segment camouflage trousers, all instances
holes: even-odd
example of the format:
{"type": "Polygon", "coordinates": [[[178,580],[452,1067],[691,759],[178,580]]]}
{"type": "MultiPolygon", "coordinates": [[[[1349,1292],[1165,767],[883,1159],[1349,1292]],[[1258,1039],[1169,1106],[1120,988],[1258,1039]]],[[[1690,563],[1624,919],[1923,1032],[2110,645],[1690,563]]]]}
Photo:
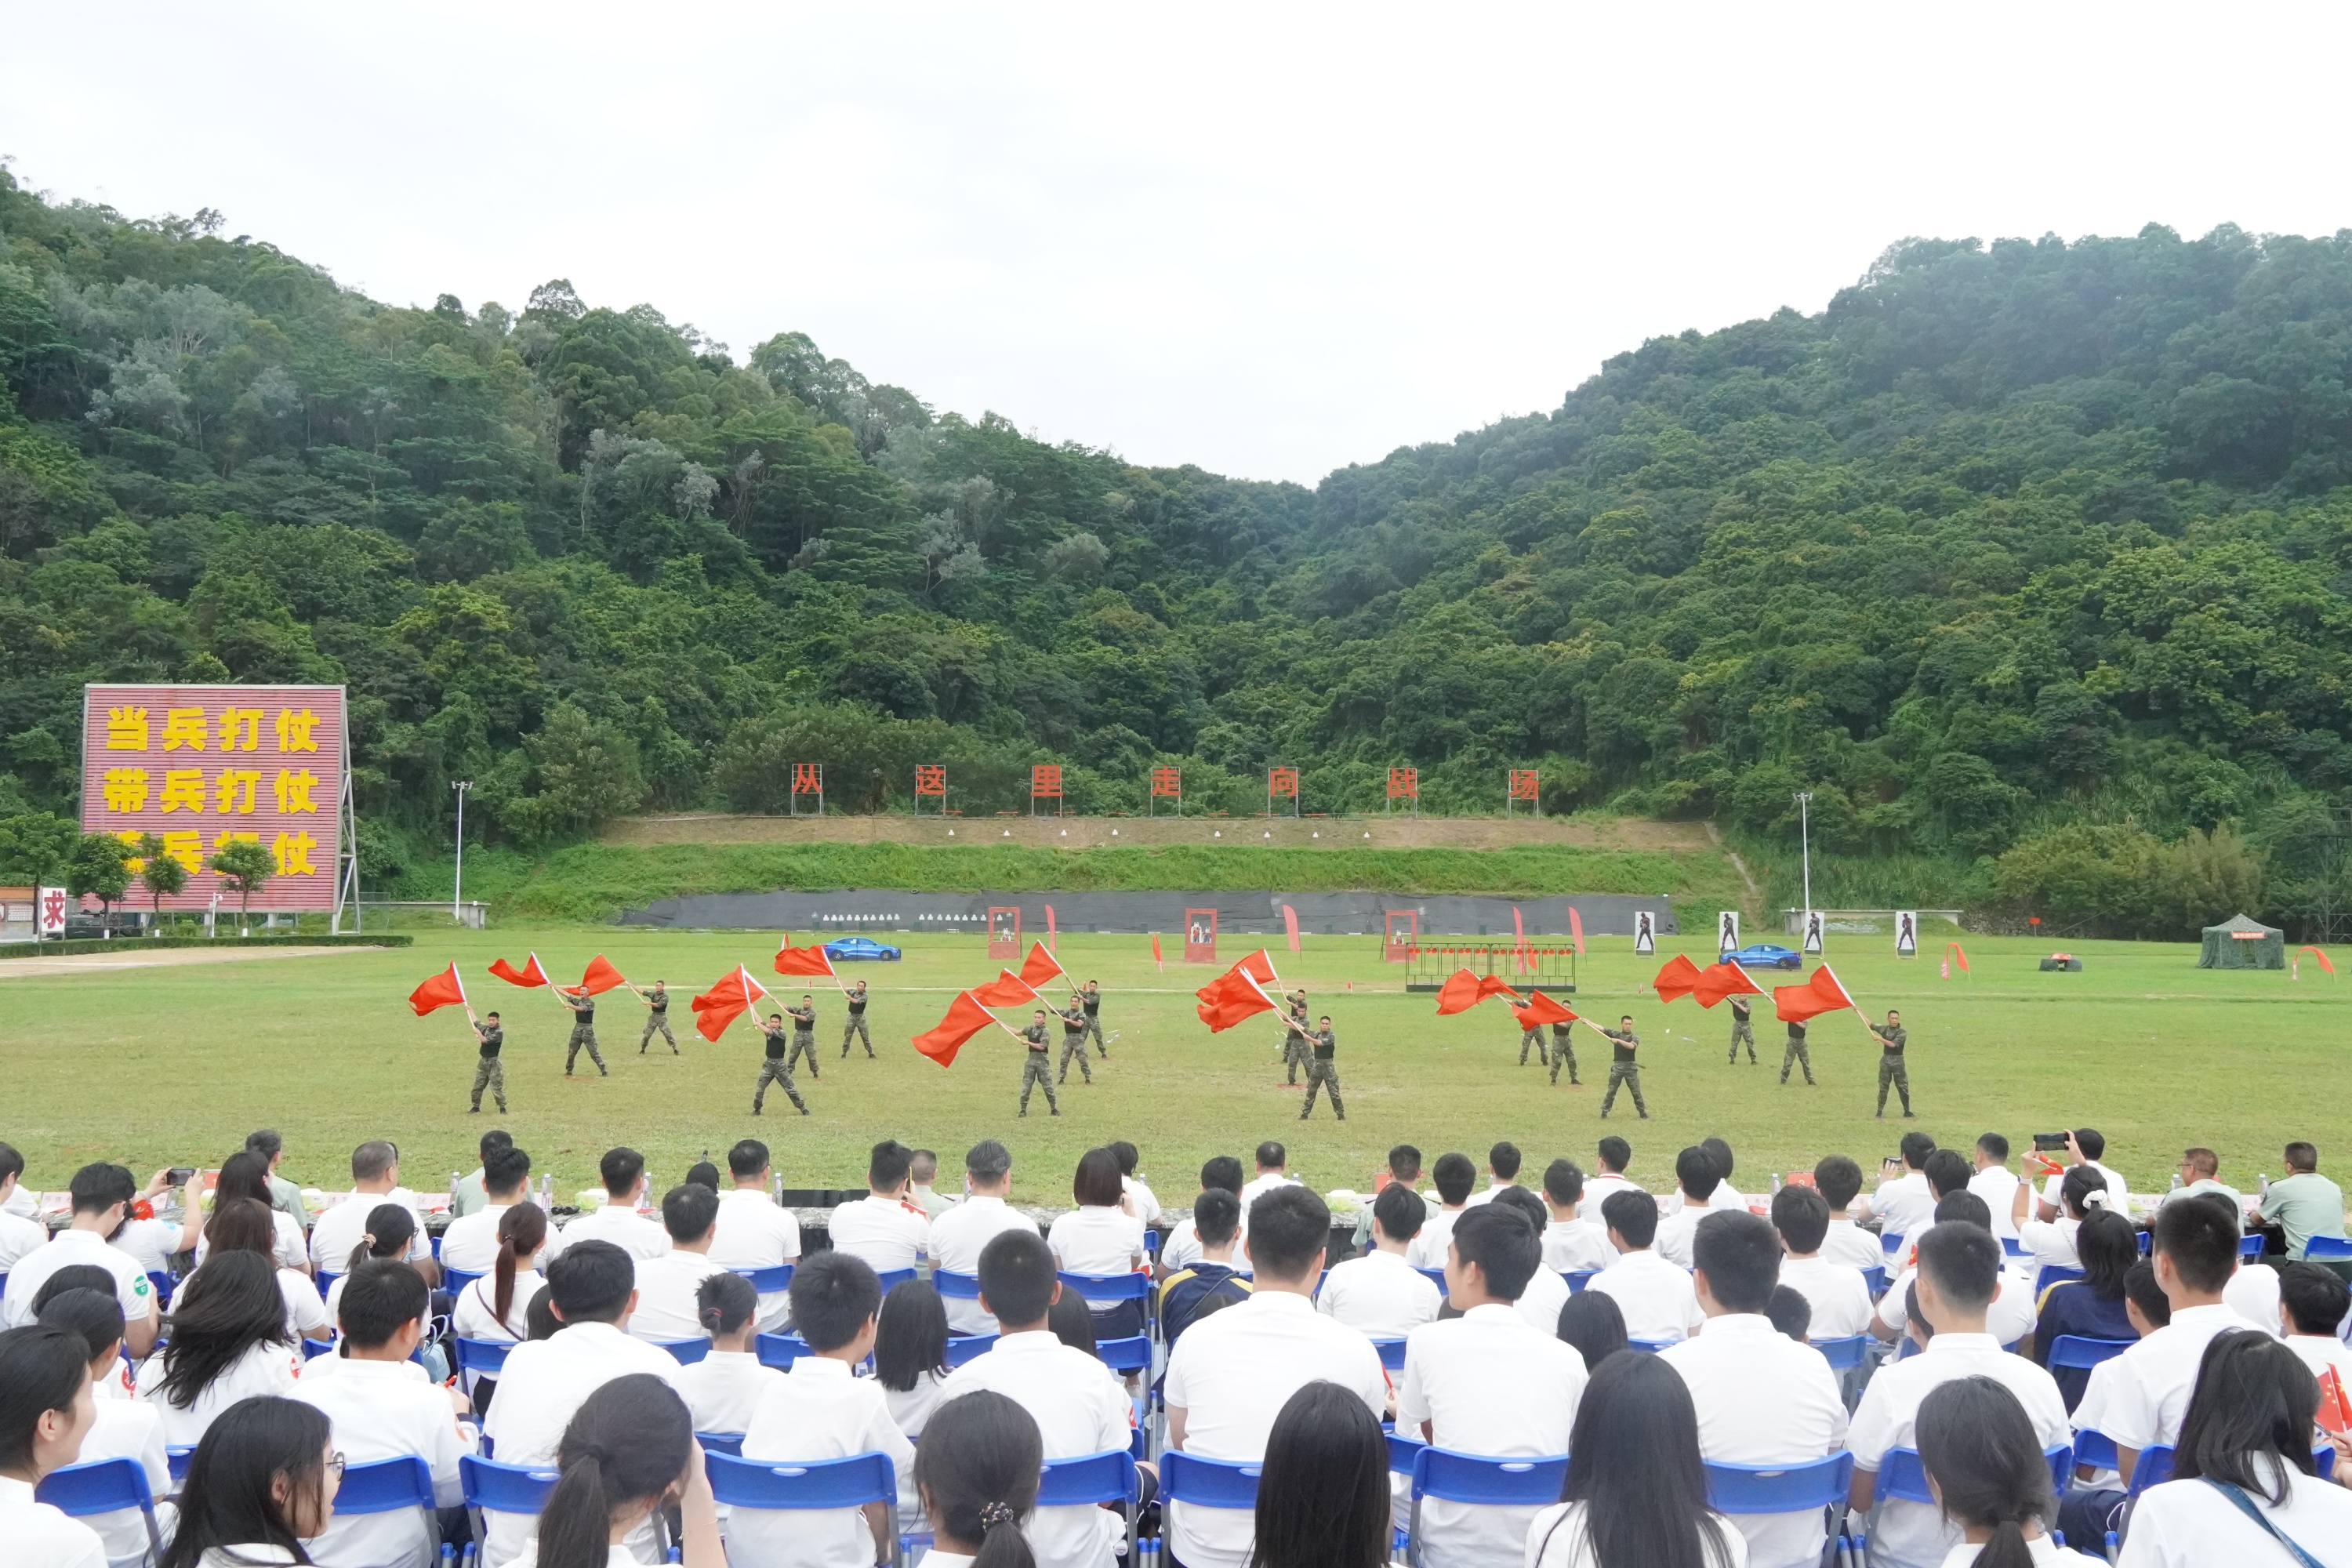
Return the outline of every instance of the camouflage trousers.
{"type": "Polygon", "coordinates": [[[1108,1059],[1108,1047],[1098,1016],[1090,1014],[1086,1016],[1086,1026],[1080,1037],[1082,1040],[1089,1039],[1093,1040],[1100,1056],[1108,1059]]]}
{"type": "Polygon", "coordinates": [[[1884,1113],[1890,1087],[1898,1091],[1902,1107],[1906,1114],[1912,1111],[1906,1065],[1904,1057],[1898,1053],[1883,1053],[1879,1066],[1877,1095],[1877,1111],[1884,1113]]]}
{"type": "Polygon", "coordinates": [[[818,1062],[814,1048],[814,1036],[813,1031],[795,1031],[791,1048],[785,1060],[787,1071],[798,1066],[804,1053],[809,1071],[813,1079],[818,1078],[818,1062]]]}
{"type": "Polygon", "coordinates": [[[1744,1043],[1747,1047],[1751,1065],[1757,1062],[1757,1044],[1751,1019],[1736,1017],[1732,1025],[1727,1062],[1736,1062],[1740,1046],[1744,1043]]]}
{"type": "Polygon", "coordinates": [[[504,1093],[502,1060],[496,1056],[478,1059],[471,1088],[471,1110],[478,1111],[486,1088],[492,1093],[499,1111],[503,1114],[509,1110],[504,1093]]]}
{"type": "Polygon", "coordinates": [[[873,1060],[876,1056],[865,1016],[861,1013],[848,1016],[842,1043],[842,1059],[847,1059],[853,1038],[862,1041],[868,1058],[873,1060]]]}
{"type": "Polygon", "coordinates": [[[1058,1116],[1058,1108],[1046,1052],[1040,1050],[1027,1050],[1025,1056],[1020,1101],[1020,1114],[1025,1116],[1033,1086],[1043,1089],[1050,1111],[1058,1116]]]}
{"type": "Polygon", "coordinates": [[[1518,1065],[1524,1067],[1527,1063],[1530,1047],[1535,1048],[1538,1066],[1543,1065],[1546,1059],[1541,1027],[1524,1029],[1519,1045],[1518,1065]]]}
{"type": "Polygon", "coordinates": [[[1805,1081],[1809,1084],[1816,1082],[1811,1068],[1809,1047],[1805,1041],[1791,1040],[1787,1045],[1779,1081],[1785,1084],[1788,1080],[1792,1067],[1801,1066],[1805,1081]]]}
{"type": "Polygon", "coordinates": [[[1331,1106],[1338,1119],[1345,1121],[1344,1106],[1341,1098],[1341,1087],[1335,1061],[1310,1058],[1307,1062],[1307,1091],[1299,1119],[1307,1120],[1312,1110],[1318,1089],[1327,1089],[1331,1106]]]}
{"type": "Polygon", "coordinates": [[[1553,1043],[1549,1060],[1550,1069],[1549,1081],[1556,1086],[1562,1065],[1567,1068],[1571,1086],[1579,1086],[1577,1060],[1570,1042],[1563,1037],[1553,1043]]]}
{"type": "Polygon", "coordinates": [[[601,1075],[606,1074],[606,1068],[600,1053],[593,1024],[583,1022],[575,1025],[569,1040],[564,1069],[565,1076],[571,1076],[578,1055],[584,1048],[601,1075]]]}
{"type": "Polygon", "coordinates": [[[798,1092],[792,1076],[789,1063],[767,1058],[762,1063],[761,1073],[755,1087],[753,1108],[756,1114],[761,1111],[768,1085],[772,1082],[779,1084],[793,1104],[806,1115],[808,1107],[798,1092]]]}
{"type": "Polygon", "coordinates": [[[1312,1061],[1311,1047],[1299,1036],[1286,1029],[1282,1047],[1282,1057],[1286,1068],[1286,1085],[1296,1087],[1298,1069],[1312,1061]]]}
{"type": "Polygon", "coordinates": [[[640,1047],[641,1054],[645,1054],[654,1035],[658,1032],[669,1045],[674,1054],[678,1054],[677,1043],[669,1025],[666,1012],[649,1012],[641,1035],[640,1047]]]}
{"type": "Polygon", "coordinates": [[[1091,1068],[1086,1047],[1085,1033],[1081,1031],[1075,1033],[1066,1032],[1060,1054],[1057,1081],[1066,1083],[1068,1070],[1074,1058],[1080,1067],[1084,1081],[1091,1083],[1091,1068]]]}
{"type": "Polygon", "coordinates": [[[1621,1084],[1629,1090],[1638,1114],[1646,1120],[1646,1107],[1642,1092],[1638,1062],[1612,1062],[1600,1115],[1604,1119],[1609,1116],[1621,1084]]]}

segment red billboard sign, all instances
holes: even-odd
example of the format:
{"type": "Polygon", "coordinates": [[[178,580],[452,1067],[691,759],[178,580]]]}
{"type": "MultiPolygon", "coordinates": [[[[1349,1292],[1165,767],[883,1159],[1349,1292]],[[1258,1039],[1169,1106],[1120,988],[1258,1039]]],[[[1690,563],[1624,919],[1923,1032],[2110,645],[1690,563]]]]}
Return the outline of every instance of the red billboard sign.
{"type": "MultiPolygon", "coordinates": [[[[184,891],[163,900],[165,910],[206,910],[218,893],[222,908],[236,908],[239,897],[204,864],[214,852],[238,839],[257,843],[271,853],[277,870],[250,898],[255,910],[333,910],[343,834],[342,795],[348,745],[343,688],[335,686],[96,685],[85,686],[81,822],[84,832],[112,835],[133,846],[150,833],[190,872],[184,891]]],[[[144,888],[133,888],[129,901],[149,904],[144,888]]]]}

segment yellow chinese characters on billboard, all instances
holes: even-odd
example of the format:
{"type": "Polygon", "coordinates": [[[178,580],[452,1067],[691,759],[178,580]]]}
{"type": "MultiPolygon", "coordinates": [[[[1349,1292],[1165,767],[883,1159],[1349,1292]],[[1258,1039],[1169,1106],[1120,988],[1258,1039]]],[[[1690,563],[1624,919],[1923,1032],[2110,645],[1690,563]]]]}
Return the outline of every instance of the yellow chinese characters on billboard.
{"type": "MultiPolygon", "coordinates": [[[[94,685],[85,686],[81,820],[84,832],[118,837],[135,849],[150,834],[190,872],[184,890],[163,900],[165,910],[203,910],[218,895],[223,908],[235,908],[239,899],[205,863],[215,852],[239,839],[258,844],[271,854],[275,872],[250,898],[255,911],[332,910],[342,828],[341,795],[347,743],[343,688],[328,686],[94,685]]],[[[147,904],[144,888],[133,888],[131,901],[147,904]]]]}

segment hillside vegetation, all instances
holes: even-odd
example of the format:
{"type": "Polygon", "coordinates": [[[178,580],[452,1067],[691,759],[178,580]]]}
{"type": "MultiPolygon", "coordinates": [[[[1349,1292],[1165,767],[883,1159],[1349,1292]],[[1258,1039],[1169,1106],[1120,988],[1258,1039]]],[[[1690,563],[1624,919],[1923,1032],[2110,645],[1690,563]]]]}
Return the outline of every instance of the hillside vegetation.
{"type": "Polygon", "coordinates": [[[1076,809],[1139,808],[1151,766],[1182,765],[1188,801],[1253,809],[1269,763],[1299,765],[1308,810],[1375,808],[1389,765],[1420,766],[1426,810],[1494,810],[1506,765],[1540,766],[1546,805],[1717,820],[1757,850],[1782,899],[1801,787],[1826,863],[1894,901],[1982,901],[2110,931],[2173,934],[2238,902],[2296,917],[2339,900],[2335,814],[2351,774],[2346,636],[2352,610],[2352,237],[2210,236],[1901,243],[1824,309],[1657,340],[1612,359],[1555,408],[1335,472],[1316,487],[1251,483],[1024,438],[1007,417],[940,415],[786,331],[739,355],[647,305],[585,301],[558,279],[523,302],[388,307],[205,214],[150,221],[35,195],[0,173],[0,857],[16,875],[75,793],[79,684],[90,679],[320,679],[350,684],[369,863],[407,865],[446,849],[447,781],[466,775],[488,841],[541,853],[638,808],[778,809],[792,761],[823,761],[836,808],[903,805],[916,762],[942,762],[971,810],[1015,805],[1033,761],[1062,761],[1076,809]]]}

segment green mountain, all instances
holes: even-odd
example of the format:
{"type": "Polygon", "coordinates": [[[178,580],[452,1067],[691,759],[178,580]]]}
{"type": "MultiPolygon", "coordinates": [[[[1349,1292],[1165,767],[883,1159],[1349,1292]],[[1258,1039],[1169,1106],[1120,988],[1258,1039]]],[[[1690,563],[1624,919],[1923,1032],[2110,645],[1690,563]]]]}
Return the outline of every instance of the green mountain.
{"type": "Polygon", "coordinates": [[[1389,766],[1419,766],[1425,810],[1495,811],[1506,766],[1538,766],[1546,806],[1714,818],[1780,868],[1807,788],[1821,891],[2034,910],[2101,929],[2179,931],[2232,900],[2326,923],[2346,785],[2352,540],[2352,237],[2179,237],[1901,243],[1823,309],[1654,341],[1610,361],[1554,409],[1335,471],[1313,489],[1145,467],[931,409],[786,331],[736,358],[651,307],[591,308],[559,279],[524,305],[386,307],[217,219],[146,221],[36,195],[0,177],[0,816],[71,809],[81,682],[91,679],[324,679],[350,685],[371,861],[398,863],[445,847],[448,779],[475,778],[475,819],[493,842],[548,847],[641,807],[780,808],[792,761],[822,761],[835,807],[903,805],[917,762],[945,762],[958,805],[981,812],[1020,800],[1032,761],[1063,762],[1073,807],[1140,810],[1150,768],[1181,764],[1191,801],[1255,810],[1268,763],[1298,765],[1307,810],[1377,807],[1389,766]]]}

